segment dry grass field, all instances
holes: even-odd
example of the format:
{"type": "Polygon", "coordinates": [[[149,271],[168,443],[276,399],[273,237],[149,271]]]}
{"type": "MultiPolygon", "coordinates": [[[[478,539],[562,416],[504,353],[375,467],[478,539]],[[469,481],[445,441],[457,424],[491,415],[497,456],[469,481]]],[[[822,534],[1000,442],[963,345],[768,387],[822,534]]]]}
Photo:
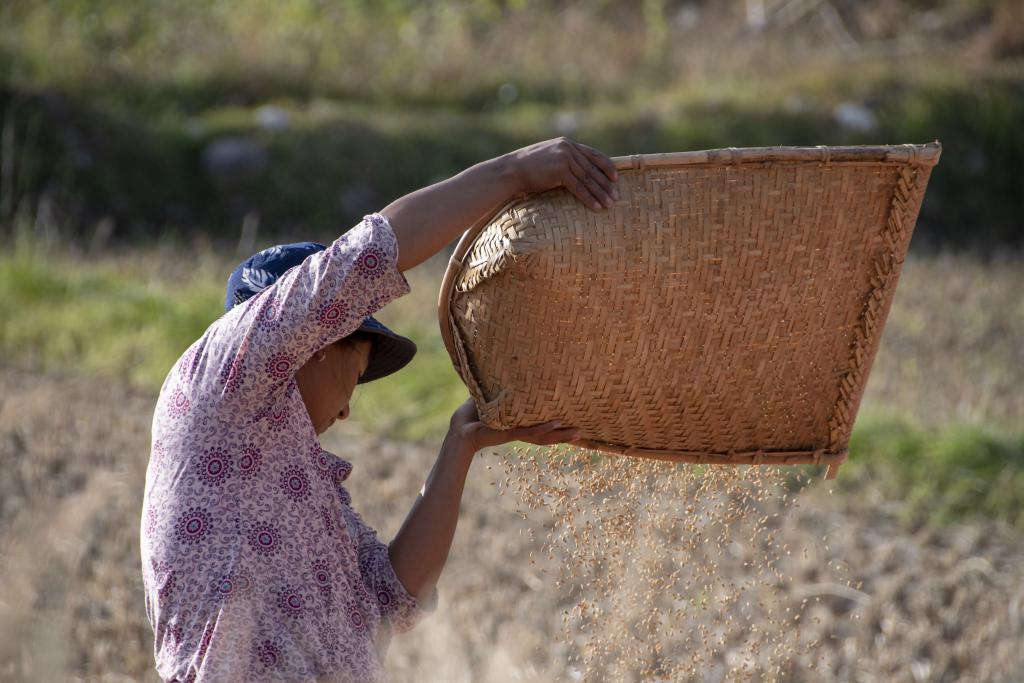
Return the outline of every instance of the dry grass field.
{"type": "MultiPolygon", "coordinates": [[[[765,619],[737,622],[728,609],[700,611],[658,634],[665,658],[699,664],[677,680],[722,681],[745,669],[748,680],[1024,683],[1024,264],[1020,168],[1024,154],[1024,24],[1020,0],[728,0],[451,0],[447,1],[199,0],[0,0],[0,335],[0,683],[81,681],[158,683],[143,598],[138,536],[155,392],[172,361],[219,312],[225,277],[241,258],[270,240],[323,238],[386,202],[479,161],[544,138],[567,134],[614,154],[764,145],[920,143],[939,138],[944,146],[859,413],[851,459],[834,481],[760,492],[755,515],[737,521],[731,544],[666,534],[637,565],[684,562],[691,573],[714,572],[718,586],[738,586],[765,619]],[[759,527],[774,535],[777,573],[766,581],[753,561],[759,527]],[[675,630],[725,642],[710,655],[675,630]],[[950,246],[975,249],[980,256],[925,253],[950,246]],[[749,643],[781,644],[769,656],[749,643]]],[[[486,452],[471,471],[437,613],[391,644],[387,665],[396,683],[484,683],[643,680],[633,659],[586,677],[572,659],[585,633],[562,639],[563,618],[586,589],[556,584],[560,569],[580,559],[539,549],[549,518],[523,507],[502,480],[514,454],[486,452]]],[[[413,293],[382,311],[381,321],[416,340],[421,351],[408,369],[356,391],[353,419],[332,429],[323,445],[355,464],[349,487],[355,508],[387,539],[398,529],[432,463],[450,412],[466,395],[441,344],[435,311],[443,254],[409,274],[413,293]]],[[[718,503],[687,490],[654,498],[680,515],[705,515],[718,503]]],[[[647,609],[642,598],[621,608],[624,625],[647,609]]],[[[618,649],[644,651],[634,629],[618,649]]],[[[715,603],[718,595],[696,594],[692,605],[715,603]]]]}
{"type": "MultiPolygon", "coordinates": [[[[0,366],[0,674],[3,681],[159,681],[152,668],[152,638],[142,604],[138,533],[153,395],[111,379],[56,371],[36,372],[10,363],[0,366]]],[[[763,624],[781,641],[792,636],[783,678],[795,681],[1024,681],[1024,538],[1009,526],[980,519],[940,526],[907,518],[902,505],[869,480],[856,482],[842,473],[834,483],[818,482],[802,490],[793,506],[776,497],[762,503],[767,514],[778,514],[778,540],[794,551],[780,562],[785,581],[750,588],[755,597],[790,607],[788,618],[763,624]]],[[[514,497],[494,493],[502,456],[484,452],[471,472],[451,560],[442,581],[439,612],[391,645],[389,664],[394,680],[436,683],[580,680],[556,636],[572,598],[527,559],[537,544],[523,531],[544,521],[517,515],[514,497]]],[[[984,267],[964,257],[917,258],[907,262],[861,415],[896,413],[932,427],[952,421],[983,421],[1010,426],[1024,424],[1024,276],[1018,260],[984,267]]],[[[344,424],[327,437],[325,446],[355,463],[351,489],[356,508],[387,537],[396,531],[433,459],[431,444],[391,442],[344,424]]],[[[731,580],[745,580],[742,553],[706,548],[731,580]]],[[[702,669],[702,680],[722,681],[730,664],[728,649],[702,669]]]]}

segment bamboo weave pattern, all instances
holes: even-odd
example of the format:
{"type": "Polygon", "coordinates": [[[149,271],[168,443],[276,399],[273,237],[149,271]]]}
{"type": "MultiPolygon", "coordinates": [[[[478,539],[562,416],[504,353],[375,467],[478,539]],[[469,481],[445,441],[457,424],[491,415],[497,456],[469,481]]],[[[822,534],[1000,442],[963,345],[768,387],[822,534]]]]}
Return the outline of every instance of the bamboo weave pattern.
{"type": "Polygon", "coordinates": [[[439,298],[440,323],[453,363],[476,402],[483,422],[499,429],[557,419],[581,429],[591,447],[626,455],[718,464],[828,463],[831,477],[846,456],[848,441],[932,167],[939,159],[938,143],[918,146],[735,149],[617,158],[619,201],[605,213],[592,212],[563,189],[517,199],[467,232],[452,258],[439,298]]]}

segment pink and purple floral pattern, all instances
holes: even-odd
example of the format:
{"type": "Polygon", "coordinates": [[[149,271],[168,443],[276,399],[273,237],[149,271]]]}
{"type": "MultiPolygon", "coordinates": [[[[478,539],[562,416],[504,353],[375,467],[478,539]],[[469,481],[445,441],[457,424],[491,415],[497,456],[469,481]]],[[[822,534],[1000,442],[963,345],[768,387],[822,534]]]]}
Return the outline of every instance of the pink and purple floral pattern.
{"type": "Polygon", "coordinates": [[[249,444],[242,449],[238,464],[238,468],[241,475],[244,479],[250,479],[256,477],[260,472],[262,461],[262,453],[260,449],[253,444],[249,444]]]}
{"type": "Polygon", "coordinates": [[[336,327],[344,323],[348,311],[342,302],[338,301],[330,301],[322,305],[317,313],[317,319],[320,324],[326,327],[336,327]]]}
{"type": "Polygon", "coordinates": [[[272,377],[279,380],[285,380],[291,377],[295,369],[293,359],[286,354],[276,354],[269,359],[266,368],[268,374],[272,377]]]}
{"type": "Polygon", "coordinates": [[[310,498],[311,492],[310,480],[301,467],[291,467],[282,474],[280,481],[281,488],[287,495],[297,502],[302,502],[310,498]]]}
{"type": "Polygon", "coordinates": [[[231,475],[232,467],[230,456],[226,449],[219,447],[213,447],[206,450],[197,463],[199,472],[199,478],[208,486],[216,488],[222,487],[231,475]]]}
{"type": "Polygon", "coordinates": [[[176,389],[167,403],[167,412],[169,416],[175,419],[183,418],[187,414],[190,404],[186,395],[180,389],[176,389]]]}
{"type": "Polygon", "coordinates": [[[396,268],[398,245],[387,219],[375,214],[286,274],[267,289],[221,316],[181,357],[165,381],[154,413],[153,440],[140,525],[146,612],[154,632],[155,667],[164,681],[377,681],[385,678],[381,659],[392,634],[410,629],[436,602],[420,606],[395,576],[386,546],[350,506],[345,483],[353,469],[349,463],[321,448],[294,381],[294,374],[317,350],[357,329],[363,317],[408,292],[408,283],[396,268]]]}

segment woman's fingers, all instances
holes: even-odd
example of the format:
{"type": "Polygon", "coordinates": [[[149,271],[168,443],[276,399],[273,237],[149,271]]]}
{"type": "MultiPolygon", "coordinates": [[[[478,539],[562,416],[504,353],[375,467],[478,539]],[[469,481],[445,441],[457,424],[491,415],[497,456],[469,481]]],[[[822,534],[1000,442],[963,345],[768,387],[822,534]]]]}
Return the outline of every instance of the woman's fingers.
{"type": "Polygon", "coordinates": [[[515,441],[520,441],[537,445],[551,445],[561,443],[574,443],[582,437],[579,429],[568,427],[562,427],[556,422],[549,422],[529,427],[522,427],[505,430],[495,430],[484,427],[478,432],[476,442],[479,448],[491,447],[515,441]]]}
{"type": "Polygon", "coordinates": [[[573,151],[575,159],[592,181],[597,183],[608,200],[604,205],[609,206],[617,198],[614,184],[604,169],[599,168],[587,155],[578,148],[573,151]]]}
{"type": "Polygon", "coordinates": [[[577,160],[576,155],[570,155],[566,160],[571,173],[564,183],[567,189],[588,205],[595,210],[599,210],[603,207],[610,205],[610,197],[597,185],[595,180],[589,178],[587,173],[577,160]]]}
{"type": "Polygon", "coordinates": [[[594,148],[579,144],[565,136],[535,144],[517,151],[512,159],[521,189],[528,191],[544,191],[561,185],[586,205],[597,211],[611,206],[619,197],[615,183],[618,174],[611,159],[594,148]]]}
{"type": "Polygon", "coordinates": [[[602,170],[607,178],[612,181],[616,181],[618,176],[618,172],[613,161],[607,155],[592,147],[580,143],[576,143],[576,147],[592,161],[597,166],[602,170]]]}
{"type": "Polygon", "coordinates": [[[516,440],[524,441],[538,445],[547,445],[572,441],[580,437],[580,430],[573,428],[565,428],[554,426],[557,423],[542,423],[542,424],[527,428],[521,428],[520,433],[516,436],[516,440]]]}
{"type": "Polygon", "coordinates": [[[537,438],[549,432],[561,429],[561,424],[557,421],[549,421],[551,422],[542,423],[528,427],[521,427],[517,429],[518,434],[517,437],[533,438],[537,438]]]}

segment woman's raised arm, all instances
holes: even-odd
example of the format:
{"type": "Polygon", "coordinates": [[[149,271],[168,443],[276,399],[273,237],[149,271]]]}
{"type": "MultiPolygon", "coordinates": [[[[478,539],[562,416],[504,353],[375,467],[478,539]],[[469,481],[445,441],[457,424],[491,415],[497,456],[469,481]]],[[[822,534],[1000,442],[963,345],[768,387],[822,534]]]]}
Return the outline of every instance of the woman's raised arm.
{"type": "Polygon", "coordinates": [[[404,196],[388,205],[381,212],[390,222],[398,241],[399,248],[398,271],[405,271],[430,258],[480,219],[519,192],[537,192],[563,186],[593,210],[607,209],[618,196],[614,183],[617,172],[611,159],[598,150],[565,138],[558,138],[535,144],[475,165],[455,176],[404,196]]]}

